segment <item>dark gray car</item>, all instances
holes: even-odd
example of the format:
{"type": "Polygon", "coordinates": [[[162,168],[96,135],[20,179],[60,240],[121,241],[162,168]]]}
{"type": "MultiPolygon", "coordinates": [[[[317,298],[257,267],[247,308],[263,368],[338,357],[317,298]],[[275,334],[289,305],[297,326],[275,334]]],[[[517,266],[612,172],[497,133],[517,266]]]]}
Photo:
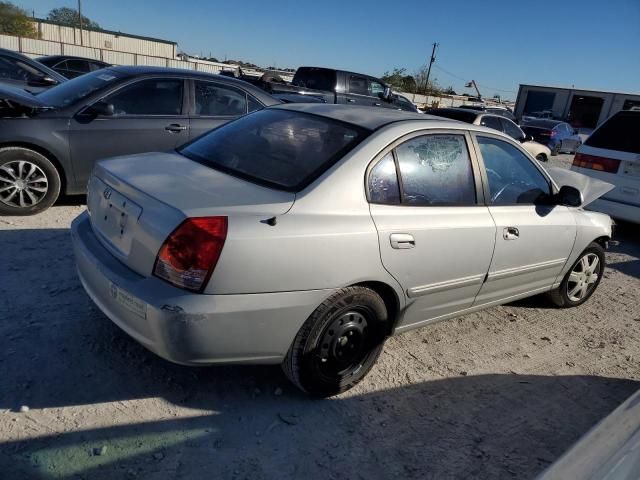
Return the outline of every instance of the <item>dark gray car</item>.
{"type": "Polygon", "coordinates": [[[17,52],[0,48],[0,84],[4,84],[19,88],[27,89],[32,92],[39,92],[66,81],[66,78],[43,64],[17,52]]]}
{"type": "Polygon", "coordinates": [[[36,95],[8,87],[0,87],[0,199],[0,215],[25,215],[38,213],[52,205],[61,191],[66,194],[81,194],[85,192],[88,178],[95,162],[105,157],[152,151],[170,151],[211,129],[247,113],[281,102],[248,83],[224,76],[174,69],[151,67],[111,67],[81,76],[36,95]]]}

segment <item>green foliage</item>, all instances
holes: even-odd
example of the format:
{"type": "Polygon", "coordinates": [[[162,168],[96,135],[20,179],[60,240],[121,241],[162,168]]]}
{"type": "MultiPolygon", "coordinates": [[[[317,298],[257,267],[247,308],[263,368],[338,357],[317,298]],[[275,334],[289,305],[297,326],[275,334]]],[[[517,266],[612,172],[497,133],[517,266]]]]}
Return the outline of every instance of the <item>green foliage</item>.
{"type": "Polygon", "coordinates": [[[451,87],[453,86],[449,86],[443,90],[442,91],[443,94],[452,95],[457,95],[457,94],[453,88],[451,87]]]}
{"type": "MultiPolygon", "coordinates": [[[[77,9],[65,7],[61,7],[52,9],[47,16],[47,20],[62,25],[79,28],[80,26],[80,21],[77,9]]],[[[82,27],[88,29],[99,30],[100,28],[99,24],[95,22],[83,15],[82,18],[82,27]]]]}
{"type": "Polygon", "coordinates": [[[9,2],[0,1],[0,34],[19,36],[33,38],[37,38],[37,32],[27,12],[21,8],[9,2]]]}

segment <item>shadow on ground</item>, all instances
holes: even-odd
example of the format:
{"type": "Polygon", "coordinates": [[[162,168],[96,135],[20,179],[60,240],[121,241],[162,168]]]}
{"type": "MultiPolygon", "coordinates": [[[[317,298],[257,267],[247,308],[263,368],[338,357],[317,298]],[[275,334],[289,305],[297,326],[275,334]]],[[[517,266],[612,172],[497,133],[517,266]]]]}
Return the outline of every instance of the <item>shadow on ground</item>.
{"type": "Polygon", "coordinates": [[[36,431],[51,434],[0,443],[0,470],[3,478],[48,480],[58,478],[114,479],[125,478],[163,479],[236,478],[531,478],[547,466],[587,430],[638,388],[636,381],[588,376],[558,376],[484,375],[443,379],[328,400],[311,400],[289,386],[278,367],[244,367],[190,368],[169,364],[145,350],[121,332],[92,305],[76,278],[67,229],[7,230],[0,233],[0,265],[7,266],[0,278],[0,387],[0,408],[14,411],[27,404],[32,411],[24,413],[3,412],[0,424],[17,421],[36,431]],[[70,425],[60,434],[56,407],[86,406],[77,425],[70,425]],[[157,399],[148,405],[158,411],[153,421],[143,422],[135,414],[136,399],[157,399]],[[105,428],[90,428],[82,421],[111,411],[114,419],[102,418],[105,428]],[[106,446],[101,456],[91,452],[106,446]],[[179,408],[181,418],[170,416],[179,408]]]}

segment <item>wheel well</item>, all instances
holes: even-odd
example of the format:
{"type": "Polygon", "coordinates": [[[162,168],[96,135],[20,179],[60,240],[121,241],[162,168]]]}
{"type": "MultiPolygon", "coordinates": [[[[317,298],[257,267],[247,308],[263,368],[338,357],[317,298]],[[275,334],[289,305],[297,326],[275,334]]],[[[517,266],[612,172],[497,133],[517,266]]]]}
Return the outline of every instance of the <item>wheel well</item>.
{"type": "Polygon", "coordinates": [[[600,237],[595,239],[594,242],[600,244],[605,250],[607,247],[607,243],[610,239],[610,237],[606,236],[602,236],[600,237]]]}
{"type": "Polygon", "coordinates": [[[400,306],[397,294],[393,288],[386,283],[375,281],[368,282],[363,282],[352,286],[360,286],[368,288],[375,291],[383,300],[387,309],[388,315],[388,334],[391,334],[395,325],[399,312],[399,308],[400,306]]]}
{"type": "Polygon", "coordinates": [[[22,142],[10,142],[6,143],[0,144],[0,148],[9,147],[21,147],[27,149],[32,150],[46,157],[54,166],[58,172],[60,179],[61,184],[60,193],[66,193],[67,181],[66,174],[59,161],[52,153],[45,149],[39,146],[33,144],[22,142]]]}

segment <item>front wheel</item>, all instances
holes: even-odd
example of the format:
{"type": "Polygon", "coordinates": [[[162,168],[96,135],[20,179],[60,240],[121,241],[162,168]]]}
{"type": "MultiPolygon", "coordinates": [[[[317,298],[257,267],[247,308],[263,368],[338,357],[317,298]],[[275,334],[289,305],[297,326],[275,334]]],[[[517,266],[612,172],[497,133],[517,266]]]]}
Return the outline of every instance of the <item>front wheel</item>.
{"type": "Polygon", "coordinates": [[[362,287],[347,287],[336,292],[320,305],[306,321],[296,336],[282,366],[287,377],[302,390],[314,396],[327,397],[341,393],[351,388],[361,381],[370,370],[381,353],[386,335],[388,314],[385,304],[381,297],[371,289],[362,287]]]}
{"type": "Polygon", "coordinates": [[[61,187],[61,182],[59,174],[54,165],[43,155],[35,151],[21,147],[5,147],[0,149],[0,215],[32,215],[40,212],[50,207],[57,200],[61,187]]]}
{"type": "Polygon", "coordinates": [[[541,162],[547,162],[548,160],[547,156],[545,154],[541,153],[535,157],[536,159],[537,160],[541,162]]]}
{"type": "Polygon", "coordinates": [[[557,306],[565,308],[577,306],[587,301],[595,291],[601,280],[605,265],[605,257],[603,247],[597,243],[593,242],[582,253],[565,276],[559,287],[548,293],[551,299],[557,306]]]}

